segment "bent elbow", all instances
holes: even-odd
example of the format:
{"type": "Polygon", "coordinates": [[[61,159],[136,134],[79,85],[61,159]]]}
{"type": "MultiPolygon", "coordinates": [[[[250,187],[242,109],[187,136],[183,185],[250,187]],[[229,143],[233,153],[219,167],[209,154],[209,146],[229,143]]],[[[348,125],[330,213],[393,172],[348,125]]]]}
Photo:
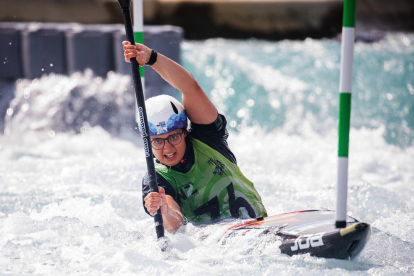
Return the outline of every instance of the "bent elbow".
{"type": "Polygon", "coordinates": [[[201,92],[199,93],[204,93],[203,89],[201,87],[196,80],[194,80],[193,87],[192,86],[192,91],[201,92]]]}

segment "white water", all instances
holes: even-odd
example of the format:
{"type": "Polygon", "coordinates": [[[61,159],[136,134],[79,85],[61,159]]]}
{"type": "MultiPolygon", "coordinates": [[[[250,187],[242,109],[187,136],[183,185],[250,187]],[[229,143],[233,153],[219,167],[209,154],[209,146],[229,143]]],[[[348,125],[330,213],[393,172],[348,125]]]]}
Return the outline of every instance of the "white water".
{"type": "MultiPolygon", "coordinates": [[[[289,257],[281,254],[276,245],[258,241],[256,245],[248,245],[227,247],[219,245],[216,241],[223,233],[223,229],[216,226],[199,229],[191,225],[184,227],[175,235],[170,235],[172,253],[164,257],[155,243],[153,220],[144,213],[141,204],[140,179],[146,169],[141,148],[127,141],[112,137],[99,126],[79,135],[59,133],[50,139],[47,132],[32,133],[21,136],[1,137],[1,161],[0,265],[3,275],[25,273],[58,275],[63,274],[117,274],[204,275],[269,275],[275,272],[317,274],[391,273],[414,272],[413,189],[414,147],[402,150],[383,141],[381,130],[353,130],[353,139],[366,142],[351,145],[349,213],[359,219],[371,223],[373,227],[372,238],[361,255],[352,261],[327,260],[306,256],[289,257]],[[200,239],[204,235],[210,235],[205,240],[200,239]]],[[[229,142],[239,160],[243,172],[254,182],[270,215],[305,209],[334,208],[334,189],[336,169],[335,145],[336,137],[334,132],[322,137],[307,129],[302,137],[287,135],[280,131],[264,134],[251,128],[238,134],[232,134],[229,142]],[[258,137],[262,137],[260,142],[245,146],[258,137]]]]}
{"type": "MultiPolygon", "coordinates": [[[[12,105],[14,115],[6,117],[8,134],[0,137],[0,275],[107,275],[264,275],[285,274],[328,275],[393,274],[414,273],[414,146],[402,147],[387,143],[384,138],[385,125],[352,128],[350,140],[349,192],[348,209],[350,215],[371,224],[373,230],[371,238],[361,255],[351,261],[316,258],[305,255],[291,257],[281,254],[276,244],[258,240],[253,244],[232,244],[224,246],[217,243],[226,228],[219,225],[198,228],[190,224],[181,228],[176,235],[168,234],[171,251],[163,254],[155,243],[154,221],[143,212],[141,200],[141,179],[147,169],[138,134],[131,131],[127,121],[133,114],[132,101],[129,80],[117,75],[111,75],[106,79],[94,78],[88,73],[64,77],[50,76],[34,81],[22,81],[17,84],[15,101],[12,105]],[[114,102],[109,119],[105,117],[109,105],[114,102]]],[[[237,133],[231,128],[229,143],[244,174],[254,182],[270,215],[306,209],[334,209],[335,201],[337,138],[335,123],[327,123],[309,112],[304,118],[292,105],[281,127],[266,132],[258,126],[242,126],[237,133]]],[[[301,88],[291,87],[296,98],[303,97],[301,88]]],[[[221,99],[213,99],[217,105],[230,106],[221,99]]]]}

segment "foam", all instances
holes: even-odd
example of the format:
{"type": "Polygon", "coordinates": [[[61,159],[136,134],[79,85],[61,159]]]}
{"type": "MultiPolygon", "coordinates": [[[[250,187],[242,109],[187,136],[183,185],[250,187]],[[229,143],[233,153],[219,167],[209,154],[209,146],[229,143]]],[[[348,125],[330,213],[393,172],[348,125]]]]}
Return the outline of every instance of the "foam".
{"type": "MultiPolygon", "coordinates": [[[[304,274],[321,275],[414,273],[413,236],[414,145],[397,141],[412,134],[408,113],[394,117],[393,111],[377,115],[376,106],[391,108],[393,103],[401,103],[403,108],[413,103],[399,94],[411,87],[406,84],[410,76],[407,64],[400,80],[387,87],[401,92],[392,93],[392,101],[383,90],[377,99],[372,87],[370,93],[376,99],[370,104],[356,106],[350,136],[348,214],[373,225],[372,237],[364,251],[353,261],[321,259],[306,255],[290,257],[280,254],[277,244],[271,243],[264,238],[249,244],[236,243],[223,246],[216,242],[227,228],[220,225],[196,227],[191,224],[181,228],[176,235],[167,234],[171,250],[165,253],[161,252],[155,240],[154,222],[142,209],[141,180],[146,171],[144,152],[137,133],[124,122],[125,118],[134,117],[133,106],[129,109],[125,91],[130,84],[128,79],[115,74],[104,80],[84,73],[67,77],[47,76],[37,80],[19,82],[12,115],[7,120],[8,135],[0,136],[0,265],[3,274],[29,274],[62,275],[70,274],[117,275],[155,274],[160,275],[236,275],[304,274]],[[110,125],[100,124],[90,116],[82,117],[85,110],[89,110],[86,99],[93,99],[101,109],[95,110],[98,118],[104,118],[107,102],[116,102],[110,125]],[[74,125],[60,119],[71,114],[82,121],[74,125]],[[68,107],[73,101],[81,103],[76,112],[68,107]],[[369,119],[361,119],[366,111],[369,119]]],[[[230,130],[229,143],[245,176],[253,181],[270,215],[306,209],[334,209],[337,161],[336,78],[338,42],[308,40],[300,42],[283,42],[210,40],[206,42],[186,42],[183,49],[186,63],[220,110],[225,110],[230,130]],[[222,55],[217,49],[228,49],[222,55]],[[269,65],[277,61],[277,68],[269,65]],[[264,84],[266,74],[270,81],[264,84]]],[[[413,51],[402,34],[374,44],[357,44],[356,52],[362,56],[374,51],[374,61],[385,62],[376,54],[397,59],[405,58],[413,51]]],[[[378,75],[367,73],[368,83],[378,82],[378,75]]],[[[391,71],[398,67],[398,63],[388,64],[391,71]]],[[[362,89],[368,84],[357,78],[362,89]]]]}

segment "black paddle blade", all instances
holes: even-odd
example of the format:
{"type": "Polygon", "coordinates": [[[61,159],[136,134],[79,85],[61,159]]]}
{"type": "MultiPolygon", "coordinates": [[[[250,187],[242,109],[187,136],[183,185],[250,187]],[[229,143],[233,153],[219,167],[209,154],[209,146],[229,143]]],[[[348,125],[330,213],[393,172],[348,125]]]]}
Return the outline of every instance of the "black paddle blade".
{"type": "Polygon", "coordinates": [[[131,0],[118,0],[119,3],[122,9],[130,9],[130,4],[131,0]]]}

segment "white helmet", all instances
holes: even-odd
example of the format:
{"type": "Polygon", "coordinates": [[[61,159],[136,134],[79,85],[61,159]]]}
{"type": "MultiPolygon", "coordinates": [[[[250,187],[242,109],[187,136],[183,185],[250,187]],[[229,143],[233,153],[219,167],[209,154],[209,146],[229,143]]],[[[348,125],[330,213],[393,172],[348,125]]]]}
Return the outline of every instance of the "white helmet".
{"type": "Polygon", "coordinates": [[[183,105],[173,97],[166,95],[158,95],[160,96],[153,97],[145,101],[149,127],[150,136],[161,135],[187,126],[187,117],[183,105]]]}

